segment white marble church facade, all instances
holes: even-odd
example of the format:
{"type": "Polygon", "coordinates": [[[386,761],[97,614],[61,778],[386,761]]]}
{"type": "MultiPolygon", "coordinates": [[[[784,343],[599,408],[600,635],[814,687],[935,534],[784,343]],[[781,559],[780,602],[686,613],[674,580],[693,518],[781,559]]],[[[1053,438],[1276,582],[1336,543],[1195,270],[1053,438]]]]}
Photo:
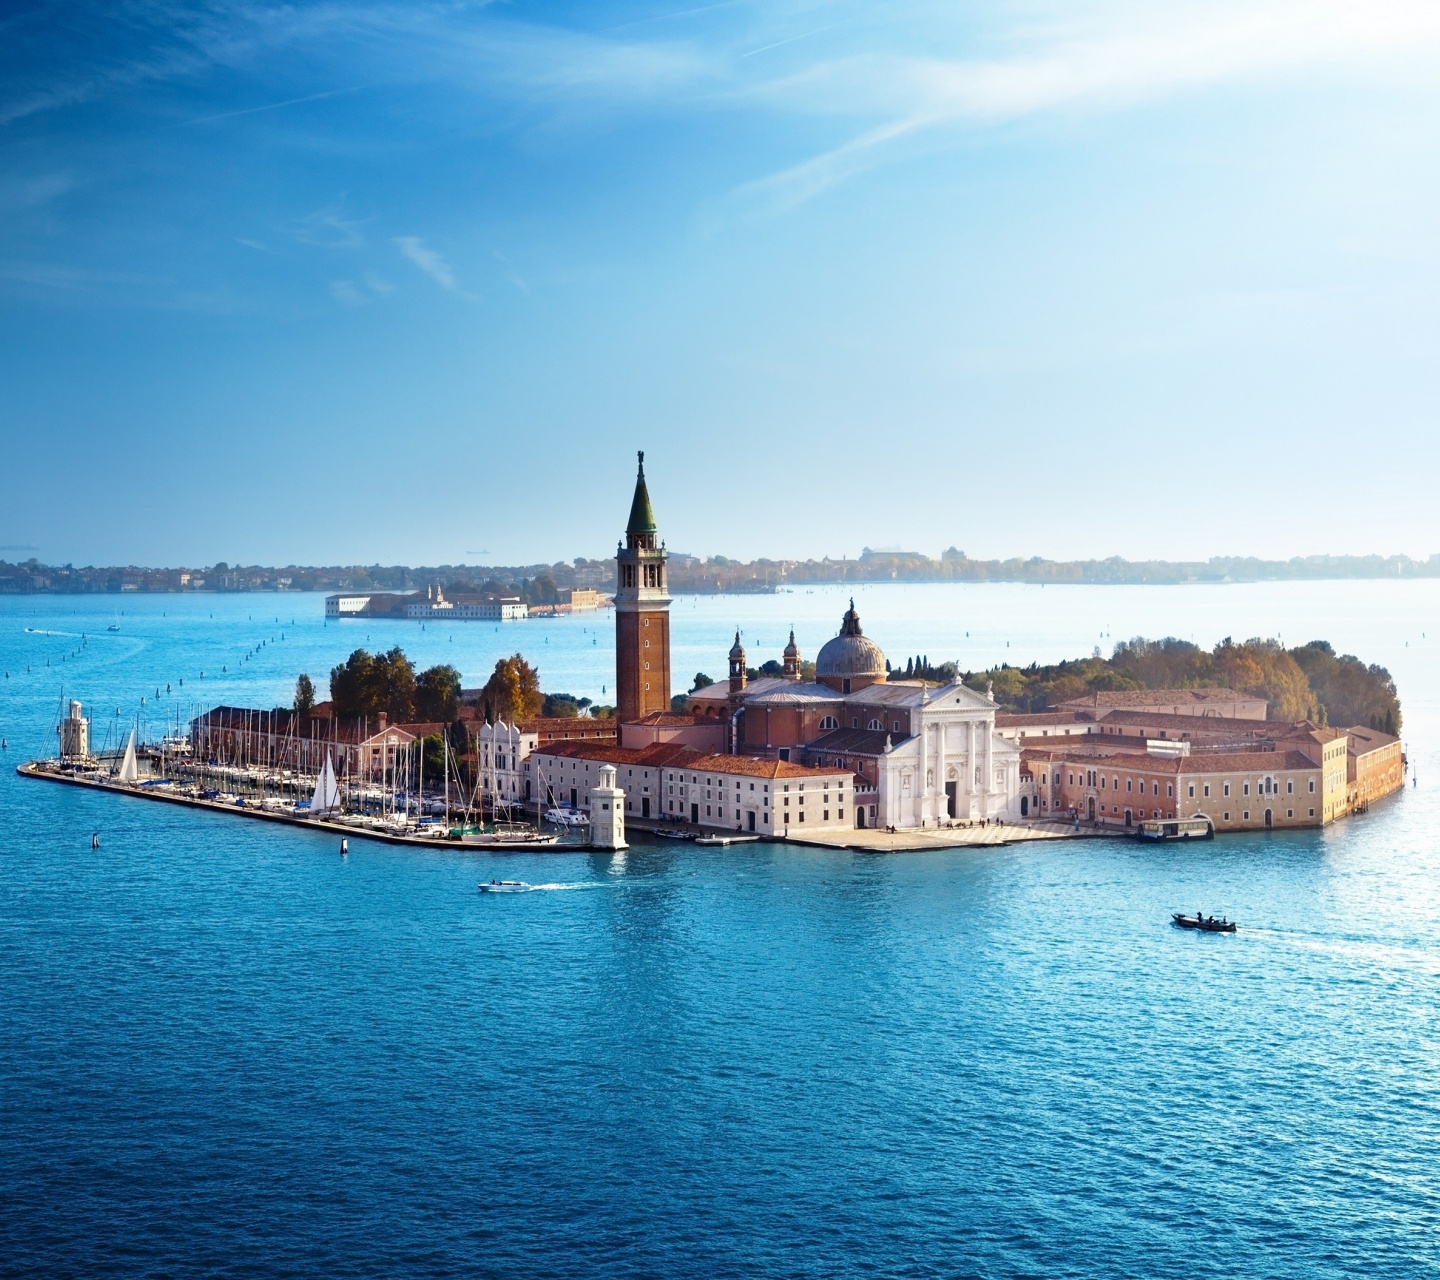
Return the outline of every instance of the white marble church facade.
{"type": "Polygon", "coordinates": [[[912,734],[877,757],[877,824],[902,828],[941,825],[948,821],[1015,820],[1020,817],[1020,750],[995,732],[995,704],[988,698],[960,684],[932,688],[903,682],[882,686],[886,692],[900,693],[912,704],[912,734]]]}

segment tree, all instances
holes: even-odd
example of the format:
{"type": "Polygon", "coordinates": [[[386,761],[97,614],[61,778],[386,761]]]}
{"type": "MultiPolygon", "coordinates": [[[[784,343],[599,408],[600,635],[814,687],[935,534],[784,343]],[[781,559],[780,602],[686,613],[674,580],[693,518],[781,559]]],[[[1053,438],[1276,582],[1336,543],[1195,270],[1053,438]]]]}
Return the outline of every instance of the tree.
{"type": "Polygon", "coordinates": [[[570,694],[545,694],[541,714],[546,717],[571,718],[579,717],[581,708],[579,700],[570,694]]]}
{"type": "Polygon", "coordinates": [[[1270,718],[1290,722],[1319,718],[1319,703],[1304,672],[1293,656],[1276,641],[1255,638],[1239,646],[1227,640],[1217,646],[1213,656],[1215,672],[1225,686],[1241,692],[1259,694],[1270,701],[1270,718]]]}
{"type": "Polygon", "coordinates": [[[338,716],[353,717],[376,717],[383,711],[396,722],[414,719],[416,683],[413,666],[400,648],[396,647],[386,653],[373,656],[363,649],[354,650],[345,663],[332,669],[330,681],[331,698],[338,716]]]}
{"type": "Polygon", "coordinates": [[[703,672],[696,672],[692,688],[692,692],[697,692],[714,684],[714,680],[703,672]]]}
{"type": "Polygon", "coordinates": [[[440,721],[451,722],[458,717],[461,700],[461,677],[459,671],[451,665],[443,664],[434,666],[421,673],[416,680],[414,701],[416,719],[426,722],[440,721]]]}
{"type": "Polygon", "coordinates": [[[540,689],[538,671],[518,653],[511,657],[498,660],[494,671],[481,692],[479,703],[488,722],[503,720],[509,723],[539,715],[544,703],[544,697],[540,689]]]}
{"type": "Polygon", "coordinates": [[[297,679],[296,684],[293,708],[297,715],[307,717],[312,713],[315,701],[315,692],[312,680],[306,673],[302,673],[297,679]]]}

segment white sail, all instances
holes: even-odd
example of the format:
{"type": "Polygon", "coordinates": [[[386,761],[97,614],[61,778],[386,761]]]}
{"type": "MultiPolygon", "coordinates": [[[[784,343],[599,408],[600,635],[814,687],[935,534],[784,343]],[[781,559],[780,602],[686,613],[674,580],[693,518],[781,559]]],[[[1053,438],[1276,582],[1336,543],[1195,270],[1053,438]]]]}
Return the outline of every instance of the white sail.
{"type": "Polygon", "coordinates": [[[139,777],[138,763],[135,748],[135,731],[132,727],[122,762],[117,776],[120,781],[129,782],[138,781],[139,777]]]}
{"type": "Polygon", "coordinates": [[[328,753],[321,772],[318,778],[311,801],[310,810],[312,815],[329,812],[337,806],[339,797],[339,788],[328,753]]]}

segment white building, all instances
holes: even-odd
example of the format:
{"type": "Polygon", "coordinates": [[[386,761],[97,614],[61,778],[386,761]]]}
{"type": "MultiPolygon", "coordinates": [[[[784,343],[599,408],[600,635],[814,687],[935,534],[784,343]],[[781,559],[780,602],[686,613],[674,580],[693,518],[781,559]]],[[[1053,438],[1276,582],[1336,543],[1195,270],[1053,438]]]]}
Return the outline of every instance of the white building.
{"type": "Polygon", "coordinates": [[[817,654],[814,681],[800,680],[801,658],[793,634],[783,656],[784,677],[747,681],[746,655],[738,636],[729,656],[729,686],[713,685],[690,695],[690,707],[704,719],[729,725],[738,752],[812,766],[849,769],[859,778],[859,804],[851,807],[854,825],[904,828],[936,825],[951,821],[1012,820],[1021,817],[1021,749],[997,732],[994,698],[955,681],[941,687],[918,680],[889,681],[884,652],[863,633],[853,602],[838,633],[817,654]]]}
{"type": "Polygon", "coordinates": [[[327,618],[349,617],[363,615],[368,610],[371,594],[341,594],[327,595],[325,603],[325,614],[327,618]]]}
{"type": "Polygon", "coordinates": [[[599,771],[599,784],[590,791],[590,842],[595,848],[617,850],[627,849],[625,834],[624,791],[617,786],[617,775],[614,766],[602,766],[599,771]]]}
{"type": "Polygon", "coordinates": [[[942,825],[945,821],[1013,820],[1020,818],[1021,750],[995,731],[996,703],[959,682],[937,688],[896,685],[888,687],[900,695],[895,702],[910,706],[912,734],[878,757],[877,819],[881,825],[905,827],[942,825]]]}
{"type": "Polygon", "coordinates": [[[485,802],[491,805],[519,806],[530,802],[532,797],[527,785],[526,762],[539,743],[539,731],[498,721],[494,724],[482,723],[476,736],[480,793],[485,802]]]}
{"type": "Polygon", "coordinates": [[[855,827],[855,776],[845,768],[810,768],[786,761],[704,753],[672,744],[660,744],[637,750],[596,742],[553,742],[537,749],[524,766],[543,794],[545,804],[583,805],[606,768],[613,768],[625,792],[625,814],[632,819],[770,836],[847,831],[855,827]]]}
{"type": "Polygon", "coordinates": [[[517,597],[488,596],[462,596],[452,600],[445,597],[442,586],[436,585],[427,589],[425,601],[416,600],[406,607],[406,616],[413,619],[438,620],[467,620],[508,621],[525,619],[528,615],[528,606],[517,597]]]}

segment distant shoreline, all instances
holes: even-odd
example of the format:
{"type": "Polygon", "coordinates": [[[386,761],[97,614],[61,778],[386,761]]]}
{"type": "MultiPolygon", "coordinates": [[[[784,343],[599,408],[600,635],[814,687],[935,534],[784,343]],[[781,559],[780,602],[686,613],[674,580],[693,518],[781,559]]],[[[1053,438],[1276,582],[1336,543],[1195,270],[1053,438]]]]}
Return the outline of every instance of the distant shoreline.
{"type": "MultiPolygon", "coordinates": [[[[771,593],[783,588],[884,583],[1015,583],[1035,585],[1218,585],[1294,581],[1321,582],[1440,579],[1440,553],[1419,561],[1406,556],[1312,556],[1273,561],[1247,557],[1214,557],[1206,561],[1133,561],[1122,559],[1059,561],[1040,559],[973,560],[952,548],[936,559],[917,553],[866,550],[856,559],[734,561],[720,555],[705,559],[671,552],[668,584],[675,595],[771,593]]],[[[33,560],[18,565],[0,560],[0,595],[285,594],[346,591],[397,592],[487,584],[510,589],[533,605],[544,605],[558,588],[613,589],[614,561],[577,558],[572,562],[515,566],[232,566],[224,562],[199,568],[98,567],[48,566],[33,560]]]]}

